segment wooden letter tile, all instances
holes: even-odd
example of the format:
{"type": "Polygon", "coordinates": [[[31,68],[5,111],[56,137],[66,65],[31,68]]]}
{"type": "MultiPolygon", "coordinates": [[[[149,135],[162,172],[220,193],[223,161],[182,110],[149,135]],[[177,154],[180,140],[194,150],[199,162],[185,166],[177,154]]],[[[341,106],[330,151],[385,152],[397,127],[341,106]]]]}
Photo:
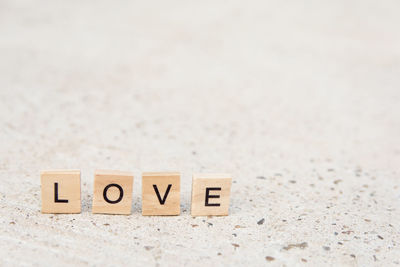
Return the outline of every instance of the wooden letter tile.
{"type": "Polygon", "coordinates": [[[143,173],[142,184],[142,215],[180,215],[180,173],[152,173],[143,173]]]}
{"type": "Polygon", "coordinates": [[[192,184],[192,195],[191,212],[192,216],[209,216],[207,215],[225,216],[229,214],[229,207],[231,186],[232,180],[231,175],[227,174],[194,174],[192,184]]]}
{"type": "Polygon", "coordinates": [[[41,184],[42,206],[42,213],[81,213],[81,200],[80,177],[80,170],[50,170],[50,171],[41,171],[41,184]]]}
{"type": "Polygon", "coordinates": [[[93,198],[92,213],[113,214],[122,214],[129,215],[131,212],[132,200],[133,174],[129,172],[110,171],[99,170],[95,172],[94,181],[94,193],[93,198]]]}

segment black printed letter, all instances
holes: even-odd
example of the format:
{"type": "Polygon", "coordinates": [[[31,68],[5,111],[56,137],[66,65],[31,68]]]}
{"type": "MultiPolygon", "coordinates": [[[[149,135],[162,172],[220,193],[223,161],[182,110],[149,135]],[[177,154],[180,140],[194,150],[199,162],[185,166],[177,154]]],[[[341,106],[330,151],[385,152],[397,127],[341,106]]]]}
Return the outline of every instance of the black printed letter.
{"type": "Polygon", "coordinates": [[[57,203],[68,203],[68,200],[63,199],[59,199],[58,196],[58,183],[54,183],[54,201],[57,203]]]}
{"type": "Polygon", "coordinates": [[[214,203],[210,204],[209,202],[209,198],[220,198],[220,195],[211,195],[209,194],[211,190],[217,191],[221,191],[221,188],[219,187],[207,187],[206,189],[205,202],[205,206],[220,206],[220,203],[214,203]]]}
{"type": "Polygon", "coordinates": [[[106,186],[103,191],[103,196],[106,202],[110,203],[111,204],[115,204],[121,201],[123,197],[123,190],[121,186],[117,184],[110,184],[106,186]],[[119,198],[116,200],[109,200],[107,196],[107,192],[110,187],[114,187],[113,186],[118,188],[120,192],[119,198]]]}
{"type": "Polygon", "coordinates": [[[164,204],[166,200],[170,190],[172,186],[170,183],[167,188],[166,193],[165,192],[164,196],[162,200],[160,194],[156,185],[153,185],[153,187],[156,193],[158,199],[161,205],[165,205],[164,204]]]}

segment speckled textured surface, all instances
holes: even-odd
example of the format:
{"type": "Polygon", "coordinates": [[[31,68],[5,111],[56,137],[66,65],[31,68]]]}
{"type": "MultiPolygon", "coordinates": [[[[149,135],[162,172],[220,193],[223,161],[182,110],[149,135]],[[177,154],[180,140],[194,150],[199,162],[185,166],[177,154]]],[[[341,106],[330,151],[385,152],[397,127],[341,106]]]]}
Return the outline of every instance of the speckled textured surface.
{"type": "Polygon", "coordinates": [[[332,265],[395,265],[400,263],[400,190],[399,186],[400,150],[400,41],[399,1],[313,1],[306,4],[287,1],[203,1],[199,2],[167,1],[134,3],[125,1],[6,1],[0,2],[0,219],[0,256],[2,265],[184,265],[332,265]],[[40,213],[39,170],[53,168],[82,169],[82,215],[45,215],[40,213]],[[94,170],[99,168],[134,171],[133,212],[130,216],[91,215],[94,170]],[[181,217],[144,217],[140,215],[141,171],[178,171],[182,172],[181,217]],[[191,176],[192,172],[231,172],[234,179],[229,217],[190,217],[191,176]]]}

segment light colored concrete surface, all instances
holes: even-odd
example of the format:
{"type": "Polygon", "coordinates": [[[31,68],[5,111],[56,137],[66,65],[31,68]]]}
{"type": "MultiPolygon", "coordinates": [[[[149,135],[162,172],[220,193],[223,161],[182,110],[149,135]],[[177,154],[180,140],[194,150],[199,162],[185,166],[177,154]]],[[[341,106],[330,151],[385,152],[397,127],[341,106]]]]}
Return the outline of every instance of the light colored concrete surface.
{"type": "Polygon", "coordinates": [[[24,1],[2,0],[0,6],[0,265],[91,265],[95,266],[136,265],[204,266],[233,265],[315,265],[384,266],[400,264],[400,178],[400,30],[400,1],[42,1],[24,1]],[[40,170],[53,168],[81,168],[83,213],[75,215],[45,215],[40,213],[40,170]],[[191,177],[193,172],[231,172],[234,178],[230,217],[192,218],[189,213],[191,177]],[[144,217],[140,215],[141,171],[182,171],[182,215],[177,217],[144,217]],[[92,215],[93,173],[96,168],[134,171],[133,214],[129,216],[92,215]]]}

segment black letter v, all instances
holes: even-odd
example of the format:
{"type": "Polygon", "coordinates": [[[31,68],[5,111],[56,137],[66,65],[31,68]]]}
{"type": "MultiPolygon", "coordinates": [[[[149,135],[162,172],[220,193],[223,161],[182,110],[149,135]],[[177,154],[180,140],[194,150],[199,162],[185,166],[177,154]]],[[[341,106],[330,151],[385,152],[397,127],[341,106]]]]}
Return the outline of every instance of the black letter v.
{"type": "Polygon", "coordinates": [[[172,186],[172,184],[169,184],[167,188],[166,193],[165,192],[164,196],[162,200],[160,194],[156,185],[153,185],[153,187],[156,193],[158,199],[161,205],[164,205],[165,202],[170,190],[172,186]]]}

